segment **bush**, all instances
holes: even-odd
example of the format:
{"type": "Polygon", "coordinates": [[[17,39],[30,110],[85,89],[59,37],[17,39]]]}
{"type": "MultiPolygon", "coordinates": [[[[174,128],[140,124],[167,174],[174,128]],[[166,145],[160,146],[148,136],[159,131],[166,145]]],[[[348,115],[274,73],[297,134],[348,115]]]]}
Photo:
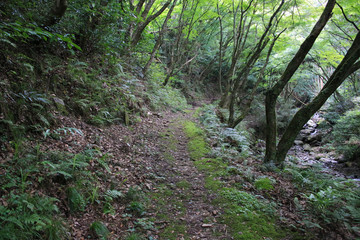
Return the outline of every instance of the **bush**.
{"type": "Polygon", "coordinates": [[[360,156],[360,110],[352,110],[347,112],[339,119],[334,127],[333,135],[335,144],[338,151],[342,154],[344,154],[344,157],[349,160],[354,160],[358,161],[360,156]]]}
{"type": "Polygon", "coordinates": [[[172,110],[179,111],[185,110],[188,106],[186,99],[179,89],[174,88],[170,86],[163,86],[162,83],[166,75],[164,71],[159,66],[155,66],[151,68],[151,75],[149,79],[148,86],[150,91],[148,93],[148,97],[151,101],[151,107],[155,110],[159,110],[164,107],[168,108],[172,110]]]}
{"type": "Polygon", "coordinates": [[[65,228],[60,220],[56,219],[53,214],[59,211],[55,203],[57,199],[45,196],[31,195],[27,193],[19,194],[10,193],[10,195],[5,199],[8,205],[6,206],[0,206],[0,226],[1,224],[0,233],[1,239],[63,239],[65,235],[65,228]]]}

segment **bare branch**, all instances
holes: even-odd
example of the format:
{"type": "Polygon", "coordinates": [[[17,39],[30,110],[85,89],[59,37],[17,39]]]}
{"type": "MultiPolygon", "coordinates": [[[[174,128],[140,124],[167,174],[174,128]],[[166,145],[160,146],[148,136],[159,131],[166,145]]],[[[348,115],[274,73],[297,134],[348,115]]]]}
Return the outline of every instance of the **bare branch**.
{"type": "Polygon", "coordinates": [[[336,1],[336,5],[340,8],[345,19],[354,26],[357,30],[358,31],[360,31],[356,24],[352,21],[349,19],[348,18],[345,13],[344,10],[341,5],[337,2],[336,1]]]}

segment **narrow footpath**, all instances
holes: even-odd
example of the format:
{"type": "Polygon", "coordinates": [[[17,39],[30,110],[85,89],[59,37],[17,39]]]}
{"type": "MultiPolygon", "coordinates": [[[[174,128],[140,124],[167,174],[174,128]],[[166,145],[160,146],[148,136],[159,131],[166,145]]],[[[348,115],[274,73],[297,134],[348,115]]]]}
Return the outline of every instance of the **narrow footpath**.
{"type": "Polygon", "coordinates": [[[154,192],[150,194],[154,209],[154,217],[157,219],[155,223],[159,230],[158,234],[160,239],[232,239],[227,232],[227,226],[220,223],[218,218],[222,212],[211,204],[214,197],[204,186],[204,175],[194,166],[194,162],[190,157],[187,148],[188,142],[183,129],[183,123],[190,118],[191,112],[186,113],[170,113],[167,116],[168,122],[167,127],[162,130],[159,134],[158,148],[160,153],[158,157],[150,159],[154,172],[157,177],[157,185],[153,188],[154,192]]]}

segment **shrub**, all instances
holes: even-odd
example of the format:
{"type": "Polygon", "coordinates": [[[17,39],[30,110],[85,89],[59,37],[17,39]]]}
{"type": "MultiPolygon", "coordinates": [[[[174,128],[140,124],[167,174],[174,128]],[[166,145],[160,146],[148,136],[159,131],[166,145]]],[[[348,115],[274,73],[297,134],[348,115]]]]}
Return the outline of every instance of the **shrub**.
{"type": "Polygon", "coordinates": [[[0,233],[1,239],[63,239],[65,236],[65,228],[62,222],[54,217],[54,213],[59,211],[55,203],[57,199],[44,196],[35,195],[31,195],[27,193],[20,194],[18,195],[12,192],[6,199],[7,206],[0,205],[0,226],[1,224],[0,233]]]}
{"type": "Polygon", "coordinates": [[[105,224],[99,221],[96,221],[91,224],[90,229],[97,237],[99,239],[104,240],[108,239],[108,236],[110,233],[105,224]]]}
{"type": "Polygon", "coordinates": [[[188,106],[187,101],[184,96],[179,89],[174,88],[170,86],[162,86],[162,82],[166,75],[164,71],[158,66],[151,67],[151,72],[148,84],[149,91],[148,93],[148,97],[151,101],[151,107],[155,110],[159,110],[164,107],[168,108],[172,110],[179,111],[185,110],[188,106]]]}
{"type": "Polygon", "coordinates": [[[334,127],[333,135],[335,142],[336,147],[339,152],[344,155],[345,158],[349,160],[359,160],[360,154],[360,110],[353,110],[346,112],[346,114],[339,119],[334,127]]]}

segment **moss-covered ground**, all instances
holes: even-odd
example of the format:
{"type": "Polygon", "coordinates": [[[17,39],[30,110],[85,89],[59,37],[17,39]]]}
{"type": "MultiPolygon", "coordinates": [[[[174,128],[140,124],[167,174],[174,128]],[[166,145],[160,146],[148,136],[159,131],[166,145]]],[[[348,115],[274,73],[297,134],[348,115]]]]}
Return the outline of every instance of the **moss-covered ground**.
{"type": "MultiPolygon", "coordinates": [[[[232,173],[227,163],[220,158],[207,158],[210,149],[205,139],[206,137],[205,132],[192,121],[185,121],[183,124],[185,132],[189,139],[188,146],[189,153],[193,160],[196,167],[206,175],[205,180],[205,187],[216,194],[217,196],[212,203],[218,205],[223,211],[221,219],[229,228],[234,239],[242,239],[246,240],[257,239],[283,239],[292,234],[287,230],[277,226],[277,220],[275,207],[272,203],[259,199],[250,193],[243,191],[236,186],[229,185],[221,179],[232,173]]],[[[266,188],[271,188],[268,182],[265,182],[266,188]]],[[[262,188],[261,181],[257,185],[262,188]]]]}

